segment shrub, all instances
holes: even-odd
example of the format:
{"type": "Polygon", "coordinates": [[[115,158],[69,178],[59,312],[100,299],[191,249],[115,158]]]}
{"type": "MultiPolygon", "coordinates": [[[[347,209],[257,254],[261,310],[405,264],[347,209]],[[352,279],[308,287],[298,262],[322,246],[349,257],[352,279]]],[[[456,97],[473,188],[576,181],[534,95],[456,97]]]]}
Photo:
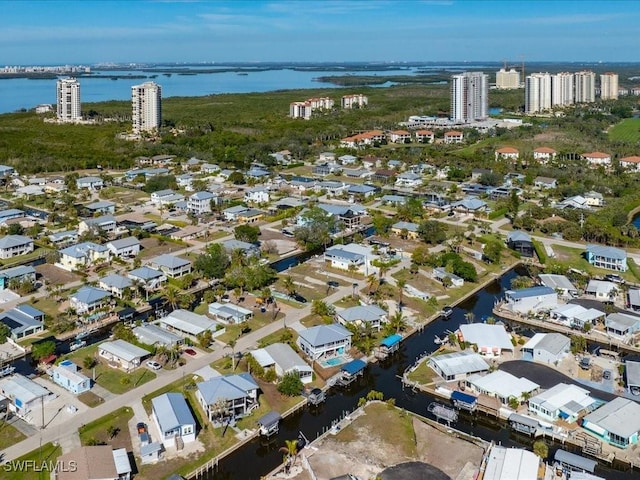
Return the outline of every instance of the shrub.
{"type": "Polygon", "coordinates": [[[539,261],[541,264],[545,264],[547,260],[547,256],[546,251],[544,247],[540,242],[536,240],[532,240],[533,245],[537,256],[538,256],[539,261]]]}
{"type": "Polygon", "coordinates": [[[277,387],[278,391],[284,395],[291,396],[295,396],[299,395],[304,388],[302,382],[299,377],[296,373],[287,373],[282,379],[279,383],[277,387]]]}

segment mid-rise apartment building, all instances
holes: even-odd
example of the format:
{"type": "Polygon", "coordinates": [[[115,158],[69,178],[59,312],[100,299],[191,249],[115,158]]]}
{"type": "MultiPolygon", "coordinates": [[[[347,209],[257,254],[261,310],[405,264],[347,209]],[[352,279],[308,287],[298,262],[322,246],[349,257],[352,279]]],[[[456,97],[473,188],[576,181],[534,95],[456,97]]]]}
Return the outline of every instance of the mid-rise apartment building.
{"type": "Polygon", "coordinates": [[[341,97],[341,106],[343,109],[360,108],[368,105],[368,97],[362,94],[352,94],[350,95],[346,95],[341,97]]]}
{"type": "Polygon", "coordinates": [[[290,111],[289,116],[292,118],[302,118],[306,120],[310,119],[314,110],[327,110],[333,108],[334,104],[334,100],[328,97],[319,97],[317,98],[311,98],[301,102],[292,102],[290,105],[290,111]]]}
{"type": "Polygon", "coordinates": [[[57,117],[60,122],[75,122],[81,120],[80,83],[74,78],[64,78],[57,81],[56,85],[57,89],[57,117]]]}
{"type": "Polygon", "coordinates": [[[595,82],[596,77],[594,72],[590,71],[575,72],[575,103],[590,103],[595,101],[595,82]]]}
{"type": "Polygon", "coordinates": [[[161,94],[161,86],[153,82],[146,82],[140,85],[136,85],[132,87],[132,122],[133,132],[137,134],[143,132],[151,132],[160,128],[162,119],[161,94]]]}
{"type": "Polygon", "coordinates": [[[600,97],[604,100],[617,100],[619,95],[618,78],[618,74],[610,72],[600,74],[600,97]]]}
{"type": "Polygon", "coordinates": [[[520,72],[512,68],[508,71],[502,67],[496,74],[496,88],[501,89],[516,89],[520,88],[520,72]]]}
{"type": "Polygon", "coordinates": [[[458,122],[466,123],[478,120],[485,120],[488,116],[488,76],[482,72],[466,72],[452,76],[451,85],[451,120],[458,122]]]}

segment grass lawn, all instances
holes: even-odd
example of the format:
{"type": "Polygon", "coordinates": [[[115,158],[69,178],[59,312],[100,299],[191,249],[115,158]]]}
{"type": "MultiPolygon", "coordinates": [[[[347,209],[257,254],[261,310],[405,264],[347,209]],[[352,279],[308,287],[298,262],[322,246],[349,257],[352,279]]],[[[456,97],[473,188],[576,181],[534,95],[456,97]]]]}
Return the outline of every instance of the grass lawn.
{"type": "MultiPolygon", "coordinates": [[[[274,319],[272,310],[268,310],[263,313],[258,309],[254,309],[254,316],[247,321],[250,331],[256,330],[272,322],[281,322],[285,314],[279,311],[275,319],[274,319]]],[[[242,334],[242,329],[240,325],[233,324],[235,325],[226,325],[226,332],[218,337],[216,338],[223,342],[227,343],[231,340],[239,338],[242,334]]]]}
{"type": "Polygon", "coordinates": [[[77,396],[78,400],[79,400],[86,405],[92,408],[100,405],[103,401],[101,397],[90,391],[87,391],[77,396]]]}
{"type": "MultiPolygon", "coordinates": [[[[34,298],[31,302],[32,305],[43,312],[52,318],[56,318],[61,314],[59,309],[61,304],[57,302],[55,298],[50,296],[44,297],[34,298]]],[[[67,292],[63,292],[60,296],[64,295],[66,299],[67,292]]]]}
{"type": "Polygon", "coordinates": [[[129,407],[122,407],[80,428],[79,431],[80,440],[83,446],[94,444],[110,444],[114,449],[121,448],[125,448],[130,452],[132,447],[128,426],[128,422],[133,416],[133,409],[129,407]],[[108,434],[111,427],[115,428],[117,433],[113,438],[108,434]]]}
{"type": "Polygon", "coordinates": [[[34,251],[27,254],[16,257],[12,257],[7,259],[0,259],[0,265],[5,266],[14,266],[32,261],[45,255],[50,249],[34,246],[34,251]]]}
{"type": "Polygon", "coordinates": [[[290,328],[282,328],[262,338],[258,343],[259,348],[263,348],[268,345],[275,343],[290,341],[290,342],[295,344],[298,335],[296,331],[290,328]]]}
{"type": "Polygon", "coordinates": [[[0,421],[0,450],[2,450],[17,443],[18,443],[27,437],[14,427],[4,421],[0,421]]]}
{"type": "Polygon", "coordinates": [[[145,367],[140,367],[133,372],[127,373],[119,369],[113,368],[107,365],[102,359],[98,359],[97,353],[98,345],[92,346],[80,349],[65,356],[65,359],[70,359],[82,368],[84,374],[92,378],[92,372],[83,368],[83,362],[86,357],[91,357],[97,359],[98,363],[95,368],[96,374],[96,382],[111,392],[117,394],[123,393],[156,378],[156,374],[145,367]]]}
{"type": "Polygon", "coordinates": [[[428,366],[428,362],[425,360],[412,372],[408,373],[408,379],[416,382],[422,385],[427,385],[432,383],[438,376],[435,371],[428,366]]]}
{"type": "Polygon", "coordinates": [[[578,249],[560,245],[552,244],[552,248],[555,254],[555,258],[549,259],[547,263],[555,263],[567,266],[567,267],[581,270],[591,275],[599,275],[603,276],[607,274],[615,273],[623,277],[626,281],[634,283],[638,280],[633,274],[631,270],[624,272],[612,272],[614,271],[599,268],[592,265],[583,257],[584,249],[578,249]]]}
{"type": "MultiPolygon", "coordinates": [[[[51,443],[47,443],[15,460],[16,464],[27,461],[35,462],[35,465],[41,466],[43,462],[55,462],[58,457],[62,454],[62,450],[60,446],[51,443]]],[[[49,480],[51,476],[50,471],[43,469],[39,472],[32,468],[27,470],[15,471],[7,471],[6,467],[0,470],[0,479],[5,480],[12,480],[16,479],[25,480],[49,480]]]]}
{"type": "Polygon", "coordinates": [[[628,118],[623,120],[608,130],[609,139],[613,141],[622,141],[632,143],[640,141],[640,118],[628,118]]]}

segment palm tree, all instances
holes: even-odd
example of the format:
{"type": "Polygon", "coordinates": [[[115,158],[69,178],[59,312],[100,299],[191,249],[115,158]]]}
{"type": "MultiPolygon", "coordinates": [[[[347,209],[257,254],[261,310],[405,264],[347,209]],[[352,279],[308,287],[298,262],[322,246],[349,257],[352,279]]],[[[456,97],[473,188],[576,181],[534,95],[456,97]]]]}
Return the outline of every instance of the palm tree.
{"type": "Polygon", "coordinates": [[[402,308],[403,298],[404,287],[406,286],[406,281],[402,279],[396,280],[396,284],[399,290],[399,299],[398,304],[399,302],[399,307],[402,308]]]}
{"type": "Polygon", "coordinates": [[[280,448],[280,452],[284,453],[283,460],[285,470],[287,473],[294,464],[297,457],[298,451],[298,443],[297,439],[295,440],[285,440],[285,446],[280,448]]]}
{"type": "Polygon", "coordinates": [[[370,293],[375,290],[377,290],[380,284],[379,279],[373,274],[372,274],[367,277],[367,284],[368,292],[370,293]]]}
{"type": "Polygon", "coordinates": [[[328,305],[325,301],[321,300],[313,300],[312,305],[311,312],[315,315],[321,316],[323,318],[332,316],[334,312],[333,306],[328,305]]]}
{"type": "Polygon", "coordinates": [[[171,307],[173,311],[174,310],[175,310],[178,304],[179,300],[179,294],[178,290],[174,287],[170,286],[165,290],[164,297],[171,307]]]}
{"type": "Polygon", "coordinates": [[[356,272],[358,267],[355,264],[351,263],[348,266],[348,272],[352,275],[356,272]]]}
{"type": "Polygon", "coordinates": [[[466,319],[468,324],[470,324],[474,323],[475,318],[475,314],[473,312],[469,312],[465,314],[464,315],[465,319],[466,319]]]}
{"type": "Polygon", "coordinates": [[[282,281],[282,285],[285,290],[289,296],[292,296],[296,291],[296,287],[293,278],[290,276],[285,276],[282,281]]]}
{"type": "Polygon", "coordinates": [[[389,320],[388,324],[391,329],[395,330],[395,333],[398,333],[406,328],[406,322],[401,311],[399,309],[389,320]]]}
{"type": "Polygon", "coordinates": [[[227,342],[226,347],[230,348],[232,352],[232,371],[235,371],[235,347],[237,343],[237,339],[232,339],[227,342]]]}

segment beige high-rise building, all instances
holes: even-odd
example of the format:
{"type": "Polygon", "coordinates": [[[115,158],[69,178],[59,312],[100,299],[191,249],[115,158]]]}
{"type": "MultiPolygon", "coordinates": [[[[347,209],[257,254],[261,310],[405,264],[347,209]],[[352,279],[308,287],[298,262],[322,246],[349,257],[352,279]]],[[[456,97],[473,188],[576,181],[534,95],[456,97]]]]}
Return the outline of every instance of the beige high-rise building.
{"type": "Polygon", "coordinates": [[[478,120],[485,120],[488,116],[488,75],[481,72],[464,72],[464,73],[453,75],[451,81],[451,120],[462,123],[467,123],[478,120]]]}
{"type": "Polygon", "coordinates": [[[135,134],[157,130],[160,128],[162,119],[161,94],[161,86],[153,82],[146,82],[140,85],[136,85],[132,87],[132,127],[135,134]]]}
{"type": "Polygon", "coordinates": [[[80,83],[74,78],[65,78],[57,81],[56,85],[57,89],[57,117],[59,122],[74,122],[82,120],[81,112],[80,91],[80,83]]]}
{"type": "Polygon", "coordinates": [[[496,74],[496,88],[501,89],[516,89],[520,88],[520,72],[514,69],[507,70],[502,67],[496,74]]]}
{"type": "Polygon", "coordinates": [[[574,104],[574,74],[566,72],[562,72],[552,75],[552,106],[564,106],[574,104]]]}
{"type": "Polygon", "coordinates": [[[594,72],[590,71],[575,72],[575,103],[590,103],[595,101],[595,90],[596,76],[594,72]]]}
{"type": "Polygon", "coordinates": [[[551,109],[552,103],[552,76],[548,73],[535,73],[526,77],[525,86],[525,113],[531,114],[551,109]]]}
{"type": "Polygon", "coordinates": [[[601,99],[606,100],[617,100],[619,95],[618,80],[618,74],[610,72],[608,72],[600,75],[600,95],[601,99]]]}

